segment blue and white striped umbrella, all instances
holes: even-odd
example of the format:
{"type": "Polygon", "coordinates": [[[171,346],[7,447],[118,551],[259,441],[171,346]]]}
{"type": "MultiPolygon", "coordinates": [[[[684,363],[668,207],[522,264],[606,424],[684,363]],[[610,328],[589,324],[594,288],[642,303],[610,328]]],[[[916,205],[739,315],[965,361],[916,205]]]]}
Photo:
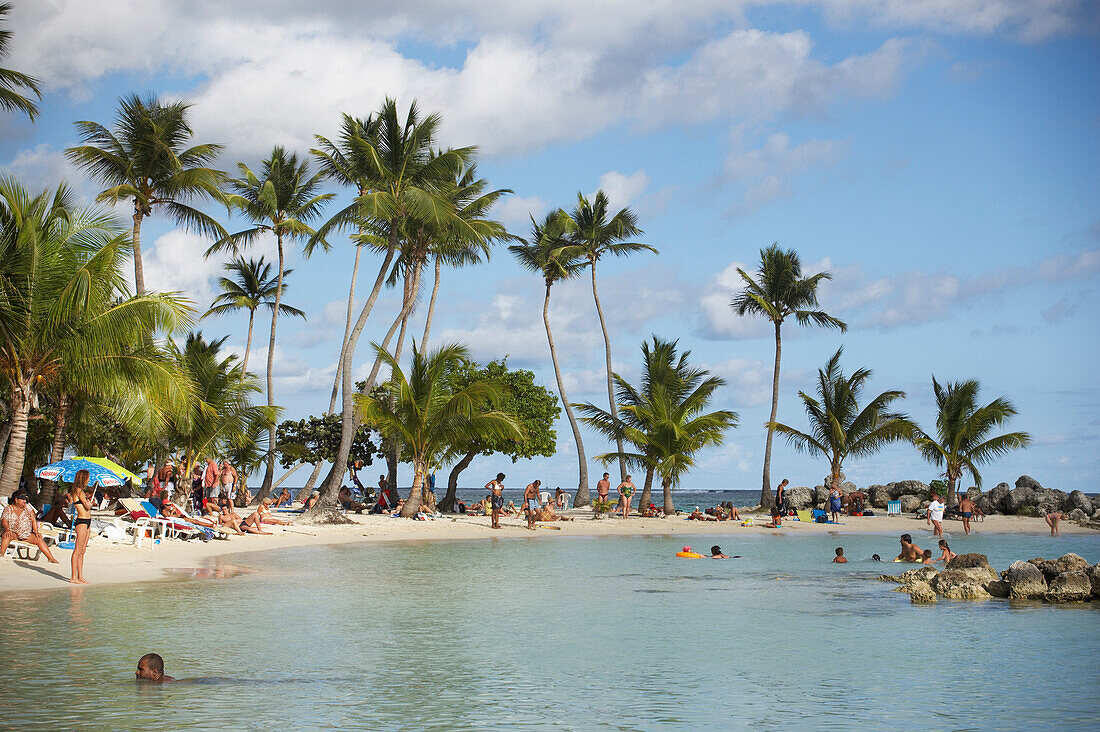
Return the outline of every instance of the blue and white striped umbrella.
{"type": "Polygon", "coordinates": [[[46,480],[72,483],[75,479],[76,473],[80,470],[89,470],[89,485],[109,487],[120,486],[124,483],[124,479],[106,467],[84,459],[67,459],[35,469],[36,477],[46,480]]]}

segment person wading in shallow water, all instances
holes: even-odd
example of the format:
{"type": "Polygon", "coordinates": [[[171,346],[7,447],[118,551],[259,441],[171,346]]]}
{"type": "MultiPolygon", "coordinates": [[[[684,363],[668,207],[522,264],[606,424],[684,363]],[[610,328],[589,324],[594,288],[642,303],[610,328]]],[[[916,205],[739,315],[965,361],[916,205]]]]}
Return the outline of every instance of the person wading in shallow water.
{"type": "Polygon", "coordinates": [[[491,528],[496,529],[501,528],[499,522],[501,512],[503,508],[503,498],[502,494],[503,484],[505,477],[505,473],[498,473],[495,479],[485,485],[486,490],[490,491],[491,515],[491,528]]]}

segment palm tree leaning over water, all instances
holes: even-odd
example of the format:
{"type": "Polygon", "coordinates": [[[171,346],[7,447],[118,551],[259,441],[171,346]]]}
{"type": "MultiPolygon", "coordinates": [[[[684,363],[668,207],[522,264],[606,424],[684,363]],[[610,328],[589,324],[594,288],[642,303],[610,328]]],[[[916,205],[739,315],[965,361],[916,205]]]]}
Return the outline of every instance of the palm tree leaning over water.
{"type": "Polygon", "coordinates": [[[769,423],[773,429],[784,436],[800,452],[817,453],[830,462],[830,475],[828,489],[839,485],[843,462],[848,457],[866,457],[891,443],[910,440],[916,428],[905,413],[887,411],[892,402],[905,396],[904,392],[896,390],[882,392],[863,407],[858,403],[866,383],[873,372],[863,367],[846,377],[839,366],[842,349],[838,349],[818,375],[817,399],[799,391],[809,422],[809,432],[803,432],[784,424],[769,423]]]}
{"type": "MultiPolygon", "coordinates": [[[[274,409],[274,358],[278,316],[282,309],[281,299],[284,286],[285,266],[284,240],[308,239],[315,233],[307,223],[320,215],[324,204],[333,194],[317,193],[322,174],[310,174],[307,162],[299,160],[296,154],[277,145],[262,163],[258,175],[243,163],[237,164],[242,177],[230,181],[231,194],[226,197],[227,203],[253,223],[252,227],[225,237],[209,248],[207,256],[224,249],[238,250],[252,244],[263,234],[274,234],[279,256],[267,357],[267,377],[268,407],[274,409]]],[[[263,485],[257,493],[257,501],[269,494],[273,479],[275,455],[273,449],[268,455],[263,485]]],[[[275,426],[273,421],[269,429],[269,445],[276,445],[275,426]]]]}
{"type": "MultiPolygon", "coordinates": [[[[596,286],[596,265],[602,256],[609,253],[618,256],[626,256],[643,250],[657,253],[656,249],[648,245],[626,240],[643,232],[637,227],[637,216],[628,208],[623,208],[609,218],[609,199],[603,191],[599,189],[591,202],[582,194],[578,193],[578,201],[570,216],[572,223],[569,238],[582,257],[586,259],[591,269],[592,292],[604,339],[605,347],[607,384],[610,412],[613,418],[617,417],[613,384],[611,343],[596,286]]],[[[626,461],[620,457],[620,479],[626,479],[626,461]]],[[[623,453],[623,442],[616,437],[617,453],[623,453]]]]}
{"type": "Polygon", "coordinates": [[[1001,396],[983,407],[977,401],[979,386],[977,379],[941,385],[933,376],[933,389],[937,405],[936,434],[935,439],[920,429],[916,430],[913,442],[924,458],[933,465],[944,468],[949,487],[946,498],[948,505],[954,505],[958,482],[964,471],[969,472],[980,489],[982,481],[978,466],[1013,451],[1030,445],[1030,435],[1024,432],[1014,432],[989,438],[990,432],[1017,414],[1017,410],[1009,400],[1001,396]]]}
{"type": "Polygon", "coordinates": [[[636,452],[602,454],[596,458],[605,462],[620,459],[647,470],[645,481],[638,508],[648,506],[654,473],[661,477],[664,513],[671,516],[675,511],[671,490],[695,463],[695,454],[706,447],[721,445],[728,430],[737,426],[738,416],[735,412],[722,410],[704,413],[716,390],[726,381],[706,371],[689,365],[690,350],[677,355],[677,341],[665,341],[654,336],[651,344],[647,342],[642,344],[643,370],[641,389],[636,389],[618,374],[614,376],[618,391],[619,417],[589,403],[577,405],[585,422],[607,437],[628,442],[636,452]]]}
{"type": "Polygon", "coordinates": [[[385,395],[357,394],[356,401],[365,422],[389,439],[400,441],[410,455],[414,466],[414,477],[412,490],[401,511],[403,517],[414,517],[421,506],[424,480],[430,468],[455,444],[464,444],[480,436],[494,435],[507,439],[520,439],[522,434],[515,418],[494,409],[504,400],[504,385],[489,381],[474,381],[456,392],[449,387],[450,375],[469,359],[468,348],[453,344],[444,346],[429,354],[413,345],[411,368],[407,376],[390,354],[381,351],[382,359],[390,369],[393,399],[385,395]]]}
{"type": "Polygon", "coordinates": [[[185,148],[193,133],[186,120],[189,105],[183,102],[164,104],[154,96],[142,97],[132,94],[120,99],[114,132],[93,121],[75,122],[77,131],[84,145],[66,149],[66,157],[95,180],[110,186],[98,195],[96,201],[115,204],[124,199],[133,199],[132,242],[136,293],[141,296],[146,291],[140,238],[142,221],[159,206],[179,225],[216,240],[227,236],[223,227],[211,217],[188,204],[192,200],[205,198],[221,202],[226,177],[223,172],[207,167],[220,153],[222,145],[200,144],[185,148]]]}
{"type": "Polygon", "coordinates": [[[771,425],[775,423],[778,404],[781,354],[781,327],[785,319],[793,316],[799,325],[815,325],[837,328],[842,332],[846,331],[846,323],[818,309],[817,288],[822,280],[831,279],[831,274],[825,271],[803,278],[799,256],[794,250],[782,250],[776,243],[760,251],[761,261],[756,279],[739,267],[738,272],[746,286],[733,300],[731,305],[739,315],[764,315],[773,324],[776,344],[773,371],[771,412],[767,430],[760,503],[764,508],[775,505],[771,488],[770,467],[774,430],[771,425]]]}
{"type": "MultiPolygon", "coordinates": [[[[216,296],[210,307],[202,317],[231,313],[240,310],[248,310],[249,316],[246,345],[241,367],[246,373],[252,341],[255,311],[262,305],[274,311],[275,306],[277,279],[270,276],[271,265],[262,257],[258,259],[248,259],[238,256],[231,262],[225,264],[224,268],[228,271],[234,273],[235,277],[221,277],[218,283],[221,293],[216,296]]],[[[281,302],[279,307],[282,314],[306,318],[305,312],[281,302]]],[[[283,272],[284,280],[292,273],[293,269],[288,269],[283,272]]]]}
{"type": "MultiPolygon", "coordinates": [[[[41,91],[38,80],[24,73],[5,68],[0,68],[0,108],[10,111],[24,112],[33,121],[38,113],[37,102],[29,97],[16,90],[24,89],[34,95],[37,99],[41,100],[41,91]]],[[[4,29],[0,29],[0,62],[10,54],[8,46],[11,36],[11,31],[4,29]]],[[[6,23],[5,16],[11,12],[13,5],[9,2],[0,2],[0,23],[6,23]]]]}
{"type": "Polygon", "coordinates": [[[571,222],[567,214],[560,209],[546,215],[541,225],[532,219],[532,232],[529,240],[509,247],[509,251],[514,255],[522,267],[543,277],[545,286],[543,318],[560,398],[575,438],[579,465],[579,484],[574,499],[574,508],[590,504],[588,482],[587,461],[580,431],[572,406],[567,397],[550,324],[549,311],[551,288],[556,282],[573,278],[579,275],[585,265],[576,249],[568,244],[567,235],[571,227],[571,222]]]}

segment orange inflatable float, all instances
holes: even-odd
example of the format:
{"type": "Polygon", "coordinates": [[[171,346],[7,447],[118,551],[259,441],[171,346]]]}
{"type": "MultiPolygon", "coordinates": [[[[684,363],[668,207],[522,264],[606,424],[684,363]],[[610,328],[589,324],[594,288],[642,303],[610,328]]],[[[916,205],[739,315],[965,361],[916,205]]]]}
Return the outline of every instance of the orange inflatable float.
{"type": "Polygon", "coordinates": [[[684,546],[682,551],[676,553],[675,557],[682,558],[704,558],[701,554],[694,552],[690,546],[684,546]]]}

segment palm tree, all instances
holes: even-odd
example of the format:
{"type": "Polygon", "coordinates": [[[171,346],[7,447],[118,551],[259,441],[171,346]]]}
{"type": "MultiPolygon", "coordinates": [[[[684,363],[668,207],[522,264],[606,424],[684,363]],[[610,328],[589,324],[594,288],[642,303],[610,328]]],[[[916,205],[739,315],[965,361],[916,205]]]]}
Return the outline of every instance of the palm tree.
{"type": "Polygon", "coordinates": [[[110,187],[98,194],[97,201],[115,204],[126,199],[133,199],[133,217],[132,240],[136,291],[139,296],[146,292],[140,238],[142,221],[159,206],[179,225],[215,239],[223,238],[227,233],[216,220],[188,204],[193,200],[207,198],[221,202],[225,174],[208,166],[220,153],[222,146],[217,144],[199,144],[184,148],[193,134],[187,120],[189,105],[183,102],[163,103],[153,95],[143,98],[134,93],[120,99],[114,132],[91,120],[74,123],[83,145],[66,149],[66,157],[93,178],[110,187]]]}
{"type": "Polygon", "coordinates": [[[770,427],[786,437],[787,441],[799,451],[819,454],[830,461],[830,488],[839,485],[843,462],[848,457],[866,457],[891,443],[911,439],[915,426],[904,413],[887,411],[895,400],[906,397],[904,392],[896,390],[882,392],[862,408],[859,403],[866,382],[872,374],[871,370],[862,367],[846,378],[839,365],[842,349],[838,349],[819,373],[816,399],[800,391],[799,395],[803,402],[810,424],[808,434],[781,423],[770,423],[770,427]]]}
{"type": "MultiPolygon", "coordinates": [[[[318,173],[311,175],[307,161],[299,161],[298,155],[275,145],[269,157],[262,161],[259,176],[243,163],[237,163],[242,177],[229,181],[232,193],[226,196],[227,203],[245,216],[254,226],[222,238],[207,251],[207,256],[227,248],[239,251],[241,247],[253,244],[260,235],[273,234],[277,243],[278,265],[267,357],[267,378],[268,406],[274,409],[274,357],[278,316],[282,309],[281,299],[284,286],[285,268],[285,241],[309,238],[316,233],[307,223],[321,215],[324,203],[334,194],[316,192],[324,175],[318,173]]],[[[269,492],[273,479],[275,455],[272,450],[268,456],[264,482],[257,495],[261,498],[269,492]]],[[[276,445],[275,425],[272,421],[269,432],[269,444],[276,445]]]]}
{"type": "MultiPolygon", "coordinates": [[[[35,101],[16,90],[25,89],[41,100],[41,93],[38,80],[31,76],[11,69],[0,68],[0,108],[10,111],[24,112],[33,122],[38,113],[38,107],[35,101]]],[[[11,36],[11,31],[0,28],[0,60],[6,58],[10,53],[8,46],[11,36]]],[[[13,5],[9,2],[0,2],[0,23],[6,23],[6,16],[11,12],[13,5]]]]}
{"type": "Polygon", "coordinates": [[[643,377],[641,389],[637,389],[616,373],[614,377],[617,386],[620,418],[590,403],[576,405],[584,416],[582,420],[610,439],[627,441],[636,451],[610,453],[596,457],[606,463],[617,459],[646,469],[646,479],[639,505],[648,505],[654,473],[661,476],[665,515],[675,513],[671,490],[694,464],[696,453],[706,447],[721,445],[728,430],[737,426],[738,416],[735,412],[723,410],[704,413],[717,389],[726,383],[723,379],[689,365],[690,350],[677,355],[677,341],[664,341],[654,336],[651,344],[643,342],[643,377]]]}
{"type": "Polygon", "coordinates": [[[388,438],[399,440],[409,454],[414,467],[413,488],[400,514],[405,517],[415,516],[421,503],[424,476],[454,444],[467,444],[471,439],[488,435],[520,440],[522,434],[514,417],[494,409],[485,410],[485,405],[497,406],[504,400],[505,390],[501,384],[489,381],[475,381],[456,391],[450,387],[450,377],[468,358],[468,349],[452,343],[427,354],[413,346],[411,370],[407,376],[389,353],[381,352],[382,358],[391,370],[392,400],[381,395],[357,394],[356,400],[365,422],[388,438]]]}
{"type": "Polygon", "coordinates": [[[825,271],[803,278],[799,255],[793,250],[782,250],[776,243],[760,251],[761,262],[756,279],[739,267],[738,271],[746,286],[730,303],[739,315],[763,315],[772,322],[775,334],[775,356],[773,369],[771,414],[768,422],[760,504],[764,507],[774,506],[774,497],[771,490],[770,467],[774,430],[772,426],[776,421],[778,404],[781,354],[781,326],[786,319],[793,316],[799,325],[814,325],[837,328],[844,333],[847,327],[844,322],[827,314],[818,308],[817,288],[822,280],[831,279],[832,275],[825,271]]]}
{"type": "Polygon", "coordinates": [[[578,252],[566,240],[571,224],[569,217],[563,210],[548,213],[540,225],[532,217],[532,232],[529,240],[509,247],[510,251],[524,269],[542,276],[545,284],[543,319],[560,397],[575,439],[579,466],[579,484],[574,499],[574,507],[587,506],[590,501],[589,496],[587,462],[581,435],[571,404],[567,397],[549,319],[551,288],[556,282],[573,278],[579,275],[585,264],[578,252]]]}
{"type": "MultiPolygon", "coordinates": [[[[586,259],[591,269],[592,292],[601,327],[605,345],[607,383],[610,412],[613,418],[617,417],[613,384],[611,343],[596,286],[596,265],[600,258],[606,254],[626,256],[643,250],[658,253],[652,246],[626,240],[643,233],[637,226],[637,216],[628,208],[623,208],[609,218],[609,199],[603,191],[599,189],[591,202],[582,194],[578,192],[578,201],[570,216],[572,222],[570,240],[582,257],[586,259]]],[[[619,458],[621,479],[626,479],[626,459],[619,458]]],[[[621,438],[616,438],[617,452],[623,454],[623,444],[621,438]]]]}
{"type": "Polygon", "coordinates": [[[978,406],[979,383],[976,379],[942,385],[933,376],[933,387],[938,411],[936,423],[936,439],[919,429],[915,430],[914,443],[926,461],[944,469],[949,485],[947,499],[948,505],[954,505],[957,484],[964,471],[969,471],[979,489],[983,483],[977,467],[1013,450],[1027,447],[1030,443],[1030,435],[1024,432],[1016,432],[990,437],[990,432],[1017,414],[1015,406],[1002,396],[984,406],[978,406]]]}
{"type": "MultiPolygon", "coordinates": [[[[10,388],[11,431],[0,483],[0,495],[9,495],[16,489],[23,466],[28,421],[43,388],[54,386],[64,391],[110,396],[120,384],[167,394],[180,384],[158,359],[149,354],[147,344],[157,332],[170,332],[189,323],[190,311],[179,299],[163,295],[128,296],[123,272],[127,250],[125,235],[113,218],[97,209],[78,207],[71,192],[65,186],[33,196],[11,177],[0,176],[0,367],[10,388]]],[[[128,404],[120,398],[118,407],[140,409],[146,401],[135,394],[128,404]]]]}
{"type": "MultiPolygon", "coordinates": [[[[221,277],[218,283],[221,293],[216,297],[203,317],[218,315],[244,310],[249,312],[248,330],[245,351],[241,367],[246,372],[252,341],[255,311],[262,305],[274,311],[275,306],[277,279],[270,276],[271,265],[262,258],[246,260],[240,256],[223,266],[227,271],[235,273],[235,278],[221,277]]],[[[280,313],[305,318],[305,313],[299,309],[280,302],[280,313]]],[[[292,273],[293,269],[288,269],[283,272],[284,280],[292,273]]]]}
{"type": "MultiPolygon", "coordinates": [[[[402,122],[395,100],[387,98],[376,115],[373,133],[356,139],[355,144],[369,164],[362,171],[363,193],[332,219],[327,226],[354,224],[368,230],[367,236],[385,241],[385,255],[373,288],[348,336],[341,358],[342,429],[337,458],[323,484],[321,503],[327,505],[334,501],[342,481],[356,428],[352,398],[354,394],[351,363],[359,338],[397,254],[399,240],[410,221],[431,222],[439,226],[453,216],[454,208],[442,193],[445,184],[474,153],[474,148],[453,149],[434,155],[432,149],[441,117],[433,113],[422,118],[415,100],[402,122]]],[[[411,304],[406,303],[380,345],[383,352],[387,349],[395,331],[411,310],[411,304]]],[[[381,361],[380,353],[362,391],[369,393],[374,384],[381,361]]]]}

